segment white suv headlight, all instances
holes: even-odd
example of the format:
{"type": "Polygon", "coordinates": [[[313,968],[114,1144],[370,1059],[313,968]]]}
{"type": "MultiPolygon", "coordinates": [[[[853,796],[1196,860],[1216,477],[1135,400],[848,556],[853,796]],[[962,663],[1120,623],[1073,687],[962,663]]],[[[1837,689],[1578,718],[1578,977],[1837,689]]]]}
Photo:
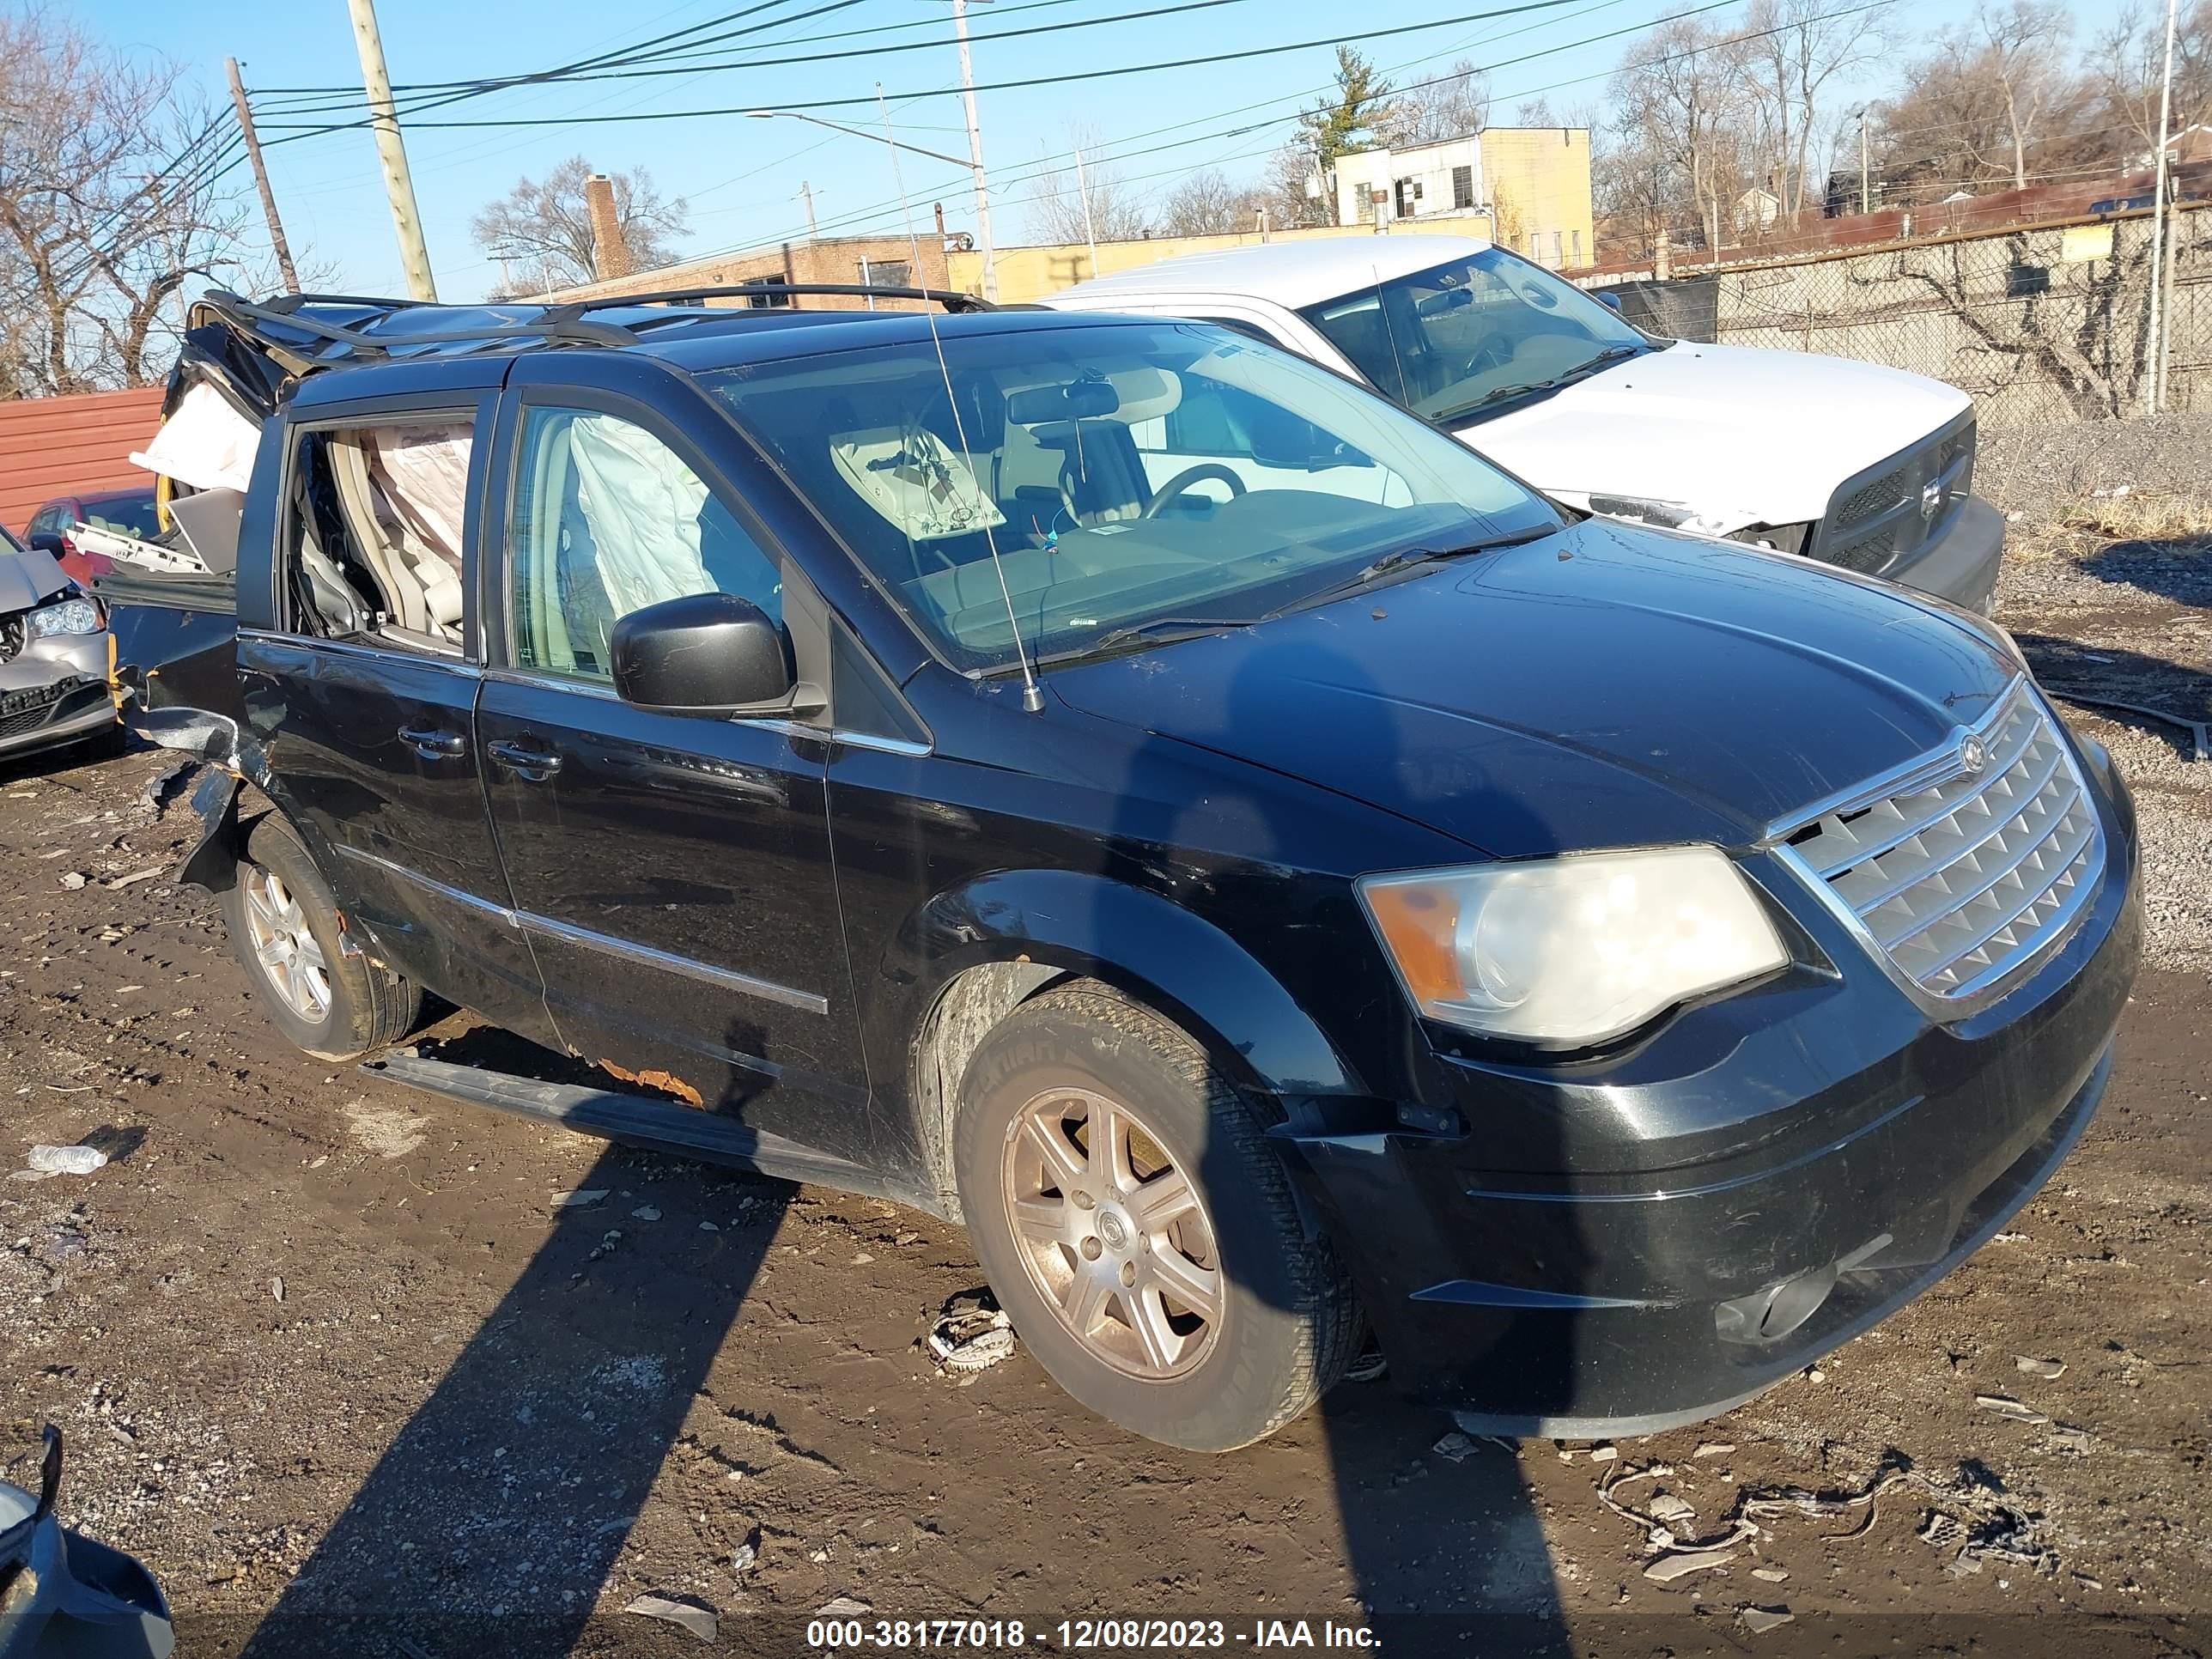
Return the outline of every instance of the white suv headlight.
{"type": "Polygon", "coordinates": [[[1583,1046],[1629,1031],[1679,1001],[1773,970],[1789,960],[1784,945],[1744,875],[1716,848],[1692,847],[1583,855],[1363,878],[1357,884],[1362,902],[1408,996],[1424,1016],[1476,1032],[1554,1046],[1583,1046]]]}
{"type": "Polygon", "coordinates": [[[97,608],[88,599],[71,597],[30,611],[27,623],[29,637],[85,635],[99,632],[103,625],[97,608]]]}

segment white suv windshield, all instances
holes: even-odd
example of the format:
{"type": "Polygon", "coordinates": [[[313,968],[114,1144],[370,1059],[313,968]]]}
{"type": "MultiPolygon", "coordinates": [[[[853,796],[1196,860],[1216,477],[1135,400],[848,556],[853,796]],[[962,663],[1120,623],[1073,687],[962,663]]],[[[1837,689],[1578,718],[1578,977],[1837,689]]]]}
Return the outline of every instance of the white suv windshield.
{"type": "Polygon", "coordinates": [[[1494,247],[1472,256],[1323,302],[1301,313],[1380,390],[1427,418],[1447,421],[1595,370],[1654,344],[1607,307],[1541,268],[1494,247]]]}
{"type": "Polygon", "coordinates": [[[1465,448],[1352,384],[1298,358],[1208,325],[1170,322],[1048,326],[1039,321],[952,318],[943,324],[944,368],[930,342],[822,354],[733,369],[709,381],[948,659],[966,669],[998,669],[1015,662],[1012,611],[1024,647],[1040,659],[1086,651],[1117,631],[1166,621],[1245,620],[1327,587],[1383,556],[1536,533],[1560,523],[1553,508],[1465,448]]]}

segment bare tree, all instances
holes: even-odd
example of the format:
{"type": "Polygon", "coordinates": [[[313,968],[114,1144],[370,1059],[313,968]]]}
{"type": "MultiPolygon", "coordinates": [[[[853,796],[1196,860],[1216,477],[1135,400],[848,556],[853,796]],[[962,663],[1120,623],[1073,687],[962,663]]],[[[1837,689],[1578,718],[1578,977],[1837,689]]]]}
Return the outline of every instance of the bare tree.
{"type": "Polygon", "coordinates": [[[36,396],[149,383],[166,371],[167,346],[181,324],[182,290],[196,277],[242,286],[252,277],[240,247],[246,219],[240,195],[221,181],[228,161],[225,115],[179,93],[181,69],[166,61],[136,58],[103,45],[54,14],[35,9],[0,15],[0,396],[36,396]]]}
{"type": "MultiPolygon", "coordinates": [[[[593,239],[585,188],[593,169],[578,155],[561,162],[541,182],[523,178],[508,194],[479,210],[471,222],[477,246],[503,265],[503,279],[489,296],[495,299],[544,292],[591,282],[596,274],[593,239]]],[[[688,206],[682,198],[663,200],[644,167],[611,175],[617,216],[635,270],[670,264],[677,256],[677,246],[688,234],[688,206]]]]}
{"type": "Polygon", "coordinates": [[[1093,233],[1099,242],[1140,240],[1146,233],[1146,222],[1140,196],[1128,185],[1116,168],[1091,158],[1099,143],[1096,131],[1085,126],[1068,129],[1070,164],[1050,166],[1039,173],[1032,186],[1027,210],[1031,233],[1045,242],[1068,244],[1086,241],[1093,233]],[[1080,179],[1071,157],[1076,149],[1085,153],[1080,179]]]}
{"type": "Polygon", "coordinates": [[[1269,206],[1268,192],[1261,187],[1235,184],[1219,168],[1207,168],[1193,174],[1168,193],[1158,210],[1158,233],[1172,237],[1226,234],[1253,229],[1256,214],[1269,206]]]}
{"type": "Polygon", "coordinates": [[[1334,206],[1321,182],[1316,151],[1310,140],[1303,137],[1287,143],[1269,157],[1260,191],[1269,210],[1272,224],[1282,228],[1312,228],[1333,223],[1334,206]]]}
{"type": "Polygon", "coordinates": [[[1984,45],[1983,64],[2001,88],[2011,143],[2014,189],[2027,187],[2027,149],[2039,121],[2061,100],[2065,76],[2063,57],[2074,22],[2063,0],[2014,0],[2004,9],[1980,0],[1971,28],[1984,45]]]}
{"type": "Polygon", "coordinates": [[[1475,135],[1489,124],[1491,92],[1488,76],[1468,59],[1461,58],[1445,74],[1411,84],[1397,93],[1380,135],[1393,148],[1434,143],[1475,135]]]}
{"type": "Polygon", "coordinates": [[[1744,185],[1748,133],[1754,119],[1741,66],[1742,46],[1735,37],[1710,29],[1694,19],[1677,18],[1651,32],[1631,51],[1611,85],[1620,150],[1651,169],[1668,219],[1678,205],[1686,207],[1707,246],[1717,250],[1728,215],[1723,210],[1744,185]]]}
{"type": "Polygon", "coordinates": [[[1812,146],[1824,99],[1832,83],[1875,62],[1884,47],[1888,8],[1838,13],[1824,0],[1754,0],[1743,21],[1742,58],[1758,125],[1753,173],[1769,180],[1783,220],[1793,222],[1802,211],[1812,161],[1812,146]]]}
{"type": "MultiPolygon", "coordinates": [[[[2127,134],[2148,156],[2157,148],[2164,57],[2163,10],[2130,3],[2121,9],[2089,56],[2088,94],[2096,118],[2109,135],[2127,134]]],[[[2212,0],[2200,0],[2179,17],[2175,42],[2171,130],[2179,132],[2212,116],[2212,0]]]]}

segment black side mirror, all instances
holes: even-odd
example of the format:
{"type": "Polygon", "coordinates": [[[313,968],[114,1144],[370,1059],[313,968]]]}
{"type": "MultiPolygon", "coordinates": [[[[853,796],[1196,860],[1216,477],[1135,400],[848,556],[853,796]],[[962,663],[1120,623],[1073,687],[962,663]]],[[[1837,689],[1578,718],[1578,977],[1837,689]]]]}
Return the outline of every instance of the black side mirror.
{"type": "Polygon", "coordinates": [[[641,707],[701,716],[771,718],[814,714],[827,706],[820,689],[793,678],[781,630],[757,606],[742,598],[717,592],[676,598],[630,613],[617,621],[611,641],[614,687],[624,701],[641,707]]]}
{"type": "Polygon", "coordinates": [[[52,531],[39,531],[31,533],[27,538],[30,547],[33,550],[46,552],[58,557],[67,551],[61,532],[52,531]]]}

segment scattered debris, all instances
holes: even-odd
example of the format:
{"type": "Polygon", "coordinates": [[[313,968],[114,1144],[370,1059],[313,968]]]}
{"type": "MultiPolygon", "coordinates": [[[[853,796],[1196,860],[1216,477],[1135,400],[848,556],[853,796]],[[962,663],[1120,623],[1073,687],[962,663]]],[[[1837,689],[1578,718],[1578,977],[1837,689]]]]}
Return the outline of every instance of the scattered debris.
{"type": "Polygon", "coordinates": [[[2051,1426],[2047,1440],[2055,1448],[2077,1455],[2086,1455],[2093,1449],[2093,1436],[2087,1431],[2073,1425],[2056,1424],[2051,1426]]]}
{"type": "Polygon", "coordinates": [[[1990,1243],[2010,1243],[2027,1242],[2029,1236],[2024,1233],[2016,1231],[2001,1231],[1991,1236],[1990,1243]]]}
{"type": "Polygon", "coordinates": [[[1454,1463],[1462,1462],[1477,1449],[1475,1442],[1463,1431],[1454,1430],[1443,1437],[1431,1448],[1434,1453],[1454,1463]]]}
{"type": "Polygon", "coordinates": [[[762,1528],[757,1525],[732,1553],[732,1570],[733,1573],[741,1576],[753,1568],[758,1562],[762,1528]]]}
{"type": "Polygon", "coordinates": [[[610,1189],[586,1189],[572,1191],[555,1195],[550,1201],[551,1207],[558,1209],[582,1207],[598,1204],[608,1197],[610,1189]]]}
{"type": "Polygon", "coordinates": [[[2021,1373],[2048,1380],[2054,1380],[2063,1376],[2067,1368],[2064,1363],[2055,1359],[2015,1356],[2015,1370],[2021,1373]]]}
{"type": "Polygon", "coordinates": [[[2050,1422],[2048,1417],[2016,1400],[2007,1396],[1977,1395],[1975,1403],[1978,1408],[1992,1413],[2008,1420],[2030,1425],[2041,1425],[2050,1422]]]}
{"type": "Polygon", "coordinates": [[[189,774],[197,769],[198,763],[189,757],[182,757],[157,773],[149,780],[142,790],[140,799],[144,806],[158,817],[189,774]]]}
{"type": "Polygon", "coordinates": [[[652,1594],[640,1595],[624,1607],[623,1612],[666,1621],[680,1626],[698,1638],[711,1642],[716,1638],[719,1628],[718,1616],[712,1609],[652,1594]]]}
{"type": "Polygon", "coordinates": [[[1771,1567],[1762,1567],[1752,1569],[1752,1576],[1765,1582],[1778,1583],[1785,1582],[1791,1577],[1787,1571],[1771,1567]]]}
{"type": "Polygon", "coordinates": [[[848,1595],[839,1595],[816,1610],[815,1616],[823,1618],[848,1618],[864,1615],[873,1611],[872,1604],[848,1595]]]}
{"type": "Polygon", "coordinates": [[[164,866],[155,866],[108,881],[105,884],[110,890],[121,890],[138,884],[161,877],[166,872],[164,866]]]}
{"type": "Polygon", "coordinates": [[[1707,1443],[1698,1447],[1692,1454],[1693,1460],[1701,1460],[1731,1454],[1737,1449],[1732,1443],[1707,1443]]]}
{"type": "Polygon", "coordinates": [[[270,1291],[273,1299],[280,1304],[285,1301],[285,1284],[283,1277],[279,1276],[270,1279],[270,1291]]]}
{"type": "Polygon", "coordinates": [[[1656,1583],[1670,1583],[1693,1573],[1718,1568],[1735,1559],[1737,1551],[1724,1548],[1685,1552],[1665,1556],[1646,1566],[1643,1576],[1656,1583]]]}
{"type": "Polygon", "coordinates": [[[1649,1514],[1671,1529],[1694,1519],[1694,1510],[1691,1504],[1676,1494],[1663,1492],[1655,1495],[1649,1505],[1649,1514]]]}
{"type": "Polygon", "coordinates": [[[1785,1607],[1766,1607],[1747,1606],[1739,1611],[1738,1620],[1751,1635],[1759,1635],[1794,1621],[1794,1614],[1785,1607]]]}
{"type": "Polygon", "coordinates": [[[80,890],[87,886],[88,878],[83,872],[72,871],[61,875],[59,884],[64,890],[72,891],[80,890]]]}
{"type": "Polygon", "coordinates": [[[1964,1534],[1963,1525],[1951,1516],[1938,1510],[1930,1510],[1923,1528],[1917,1535],[1921,1540],[1938,1548],[1947,1547],[1960,1540],[1964,1534]]]}
{"type": "Polygon", "coordinates": [[[1355,1382],[1370,1382],[1380,1380],[1387,1376],[1389,1369],[1388,1360],[1378,1349],[1370,1349],[1361,1354],[1346,1371],[1346,1380],[1355,1382]]]}
{"type": "Polygon", "coordinates": [[[1589,1455],[1593,1462],[1606,1462],[1614,1461],[1618,1456],[1618,1448],[1609,1443],[1600,1443],[1590,1449],[1589,1455]]]}
{"type": "Polygon", "coordinates": [[[29,1171],[47,1175],[88,1175],[106,1165],[109,1160],[106,1153],[94,1146],[80,1145],[64,1146],[38,1145],[31,1148],[27,1160],[29,1171]]]}
{"type": "Polygon", "coordinates": [[[948,1299],[927,1340],[927,1347],[943,1372],[977,1373],[1010,1357],[1017,1343],[1010,1318],[999,1309],[988,1290],[961,1292],[948,1299]]]}
{"type": "Polygon", "coordinates": [[[661,1218],[661,1211],[654,1206],[644,1206],[632,1211],[632,1218],[646,1223],[656,1222],[661,1218]]]}

